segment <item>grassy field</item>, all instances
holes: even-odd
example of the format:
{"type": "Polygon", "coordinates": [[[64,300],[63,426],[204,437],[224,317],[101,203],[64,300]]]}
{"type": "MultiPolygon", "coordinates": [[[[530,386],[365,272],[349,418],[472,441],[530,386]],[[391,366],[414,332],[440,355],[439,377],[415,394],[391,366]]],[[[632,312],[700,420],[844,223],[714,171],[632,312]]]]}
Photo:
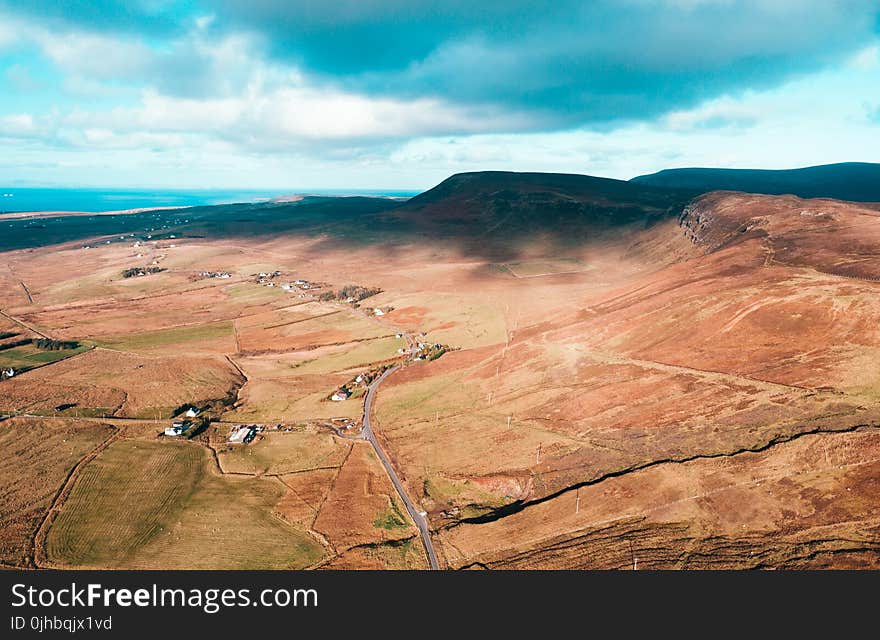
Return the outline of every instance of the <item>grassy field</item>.
{"type": "Polygon", "coordinates": [[[59,405],[76,404],[76,412],[114,407],[119,417],[169,418],[171,410],[185,403],[203,404],[211,400],[224,398],[239,380],[237,371],[221,356],[193,356],[161,357],[96,348],[77,357],[34,370],[1,383],[0,408],[53,411],[59,405]]]}
{"type": "Polygon", "coordinates": [[[377,544],[392,541],[399,541],[418,533],[403,507],[398,504],[395,490],[370,446],[364,442],[356,442],[333,483],[327,498],[322,505],[314,523],[314,528],[330,540],[336,550],[340,551],[356,546],[377,544]]]}
{"type": "Polygon", "coordinates": [[[13,368],[18,373],[40,366],[62,360],[87,351],[94,346],[90,344],[82,344],[78,347],[73,349],[51,350],[40,349],[33,344],[29,344],[0,351],[0,368],[13,368]]]}
{"type": "Polygon", "coordinates": [[[0,423],[0,486],[4,487],[0,493],[0,563],[19,566],[24,563],[30,547],[30,541],[52,500],[73,467],[80,459],[110,435],[108,428],[95,423],[16,418],[0,423]]]}
{"type": "Polygon", "coordinates": [[[102,339],[98,342],[99,346],[110,349],[122,351],[140,351],[176,345],[185,346],[189,343],[228,339],[232,339],[232,321],[221,321],[202,324],[184,326],[161,330],[127,334],[102,339]]]}
{"type": "Polygon", "coordinates": [[[254,282],[240,282],[225,287],[223,290],[230,298],[239,302],[254,303],[261,303],[273,301],[286,296],[292,300],[297,298],[279,287],[268,287],[260,285],[254,282]]]}
{"type": "Polygon", "coordinates": [[[591,266],[579,260],[572,258],[559,258],[553,259],[548,259],[528,260],[524,261],[503,263],[498,265],[501,268],[508,271],[516,277],[520,278],[535,277],[564,273],[582,272],[591,269],[591,266]]]}
{"type": "Polygon", "coordinates": [[[325,567],[329,569],[412,570],[423,570],[428,568],[423,547],[417,536],[405,540],[349,549],[325,567]]]}
{"type": "Polygon", "coordinates": [[[338,467],[342,462],[350,446],[347,442],[338,439],[328,433],[319,433],[306,431],[298,432],[290,432],[268,433],[261,439],[246,447],[239,447],[219,453],[218,457],[225,472],[282,474],[326,467],[338,467]]]}
{"type": "Polygon", "coordinates": [[[392,337],[388,337],[354,344],[344,351],[312,360],[306,360],[294,367],[295,373],[300,374],[314,374],[329,373],[352,369],[357,367],[366,368],[372,364],[393,358],[398,356],[397,349],[406,346],[405,340],[392,337]]]}
{"type": "Polygon", "coordinates": [[[121,441],[110,447],[84,470],[49,533],[47,547],[49,558],[59,564],[71,567],[257,569],[305,567],[322,558],[323,548],[304,532],[293,528],[272,515],[272,510],[285,492],[282,484],[266,480],[250,480],[217,476],[209,470],[210,459],[207,451],[193,444],[121,441]]]}

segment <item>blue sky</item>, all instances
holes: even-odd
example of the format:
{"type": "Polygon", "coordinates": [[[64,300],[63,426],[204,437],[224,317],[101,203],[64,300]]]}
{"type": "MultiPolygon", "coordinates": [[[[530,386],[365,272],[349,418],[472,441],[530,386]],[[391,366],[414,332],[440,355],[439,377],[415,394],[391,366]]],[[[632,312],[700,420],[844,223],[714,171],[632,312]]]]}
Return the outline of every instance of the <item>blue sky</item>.
{"type": "Polygon", "coordinates": [[[873,0],[615,0],[535,2],[523,1],[299,0],[29,0],[0,0],[0,185],[274,189],[345,188],[428,188],[454,172],[486,169],[572,172],[623,178],[675,166],[730,166],[780,168],[845,161],[880,161],[880,4],[873,0]]]}

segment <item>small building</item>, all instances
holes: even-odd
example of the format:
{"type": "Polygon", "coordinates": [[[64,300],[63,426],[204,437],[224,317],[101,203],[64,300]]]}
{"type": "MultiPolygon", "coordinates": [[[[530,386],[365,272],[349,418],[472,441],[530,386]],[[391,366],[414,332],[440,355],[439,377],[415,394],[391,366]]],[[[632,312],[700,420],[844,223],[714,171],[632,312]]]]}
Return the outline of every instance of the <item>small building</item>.
{"type": "Polygon", "coordinates": [[[15,371],[13,368],[10,368],[0,371],[0,377],[5,378],[11,378],[15,376],[15,371]]]}
{"type": "Polygon", "coordinates": [[[256,427],[252,425],[240,425],[234,427],[228,439],[228,442],[234,444],[247,444],[253,440],[257,432],[256,427]]]}
{"type": "Polygon", "coordinates": [[[382,316],[386,313],[381,309],[379,308],[375,308],[373,311],[374,315],[378,316],[382,316]]]}
{"type": "Polygon", "coordinates": [[[190,407],[185,413],[186,417],[191,418],[197,417],[201,412],[202,411],[198,408],[194,407],[190,407]]]}
{"type": "Polygon", "coordinates": [[[188,421],[174,421],[171,426],[164,430],[164,435],[174,437],[179,436],[186,432],[190,427],[192,423],[188,421]]]}
{"type": "Polygon", "coordinates": [[[331,397],[331,401],[343,401],[348,399],[351,395],[347,388],[342,387],[335,392],[331,397]]]}

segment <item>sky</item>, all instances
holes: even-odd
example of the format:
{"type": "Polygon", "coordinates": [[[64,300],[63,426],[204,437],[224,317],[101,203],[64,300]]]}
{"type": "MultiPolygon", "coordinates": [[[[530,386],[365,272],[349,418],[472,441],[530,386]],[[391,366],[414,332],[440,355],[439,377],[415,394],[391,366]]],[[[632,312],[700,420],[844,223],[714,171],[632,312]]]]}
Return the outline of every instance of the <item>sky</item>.
{"type": "Polygon", "coordinates": [[[214,0],[0,0],[0,184],[7,186],[268,189],[424,189],[460,171],[501,170],[583,173],[624,179],[670,167],[697,166],[783,168],[848,161],[880,162],[880,3],[873,0],[557,0],[548,3],[520,0],[214,0]]]}

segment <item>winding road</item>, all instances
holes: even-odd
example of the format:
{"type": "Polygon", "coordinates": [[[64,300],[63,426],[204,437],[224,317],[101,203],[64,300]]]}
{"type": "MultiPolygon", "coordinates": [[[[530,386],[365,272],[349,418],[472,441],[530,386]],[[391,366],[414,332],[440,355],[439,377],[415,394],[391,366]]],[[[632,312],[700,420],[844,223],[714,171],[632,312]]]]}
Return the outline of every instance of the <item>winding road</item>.
{"type": "Polygon", "coordinates": [[[379,444],[372,430],[370,418],[374,396],[379,386],[386,378],[399,369],[401,365],[396,365],[383,373],[376,381],[371,384],[367,393],[364,408],[363,428],[361,436],[370,442],[411,517],[419,530],[421,538],[431,569],[438,571],[439,567],[429,530],[427,520],[417,508],[407,494],[403,485],[379,444]]]}

